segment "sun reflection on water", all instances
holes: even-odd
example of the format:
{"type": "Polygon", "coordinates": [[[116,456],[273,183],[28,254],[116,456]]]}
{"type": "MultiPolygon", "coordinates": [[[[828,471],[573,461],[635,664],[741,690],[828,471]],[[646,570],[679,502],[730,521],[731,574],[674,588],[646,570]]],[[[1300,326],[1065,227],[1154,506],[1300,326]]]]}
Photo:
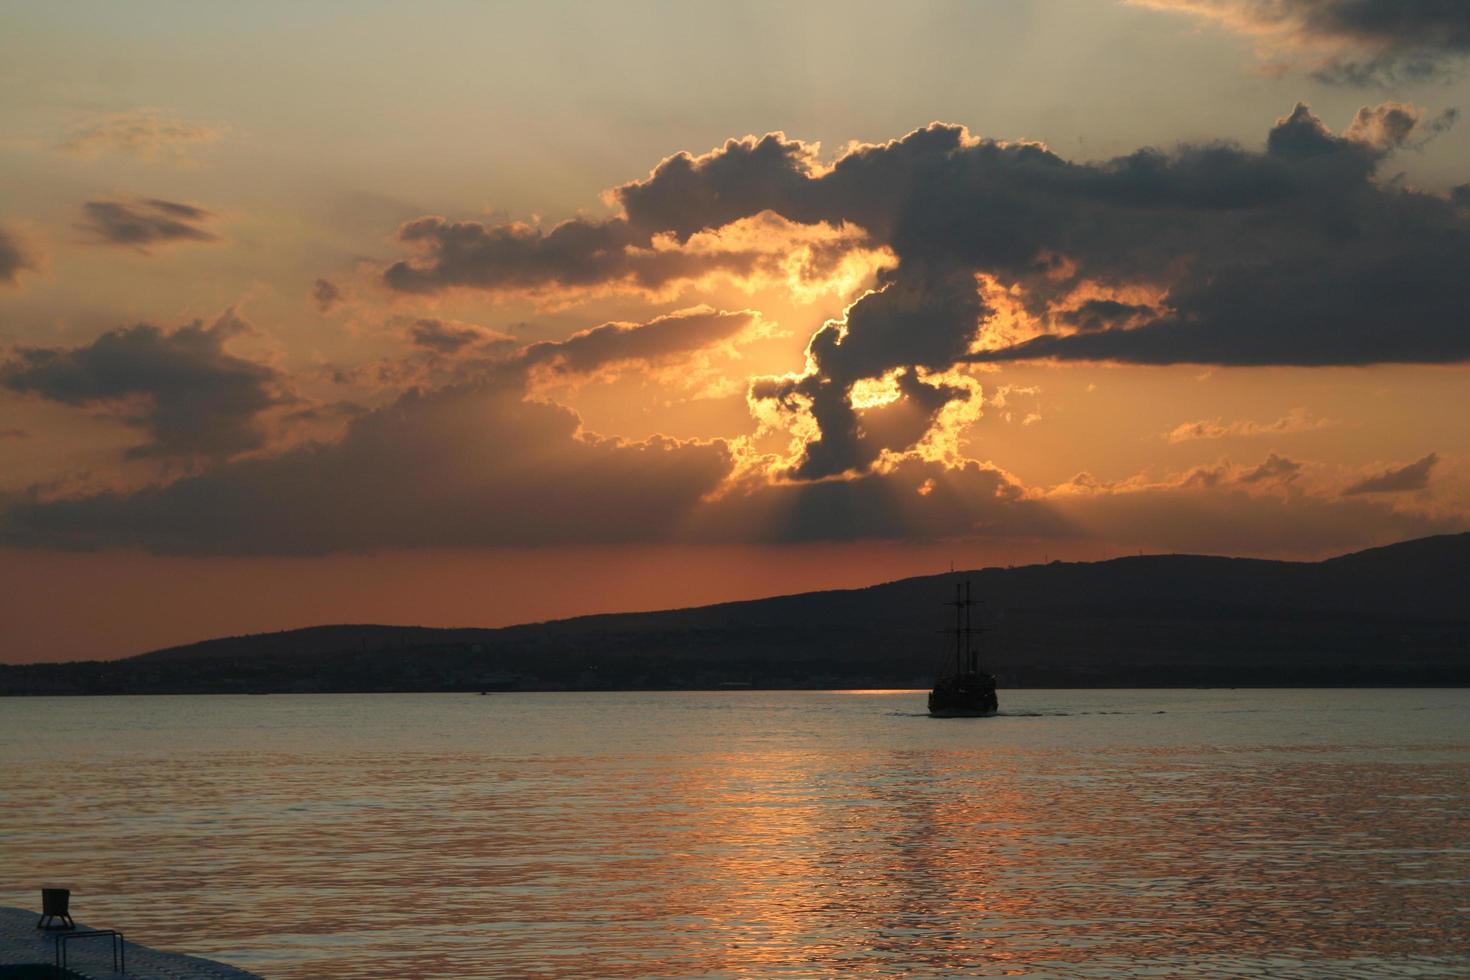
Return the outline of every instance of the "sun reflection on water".
{"type": "Polygon", "coordinates": [[[1447,976],[1469,965],[1470,850],[1465,692],[1396,692],[1402,711],[1383,711],[1351,692],[1040,692],[1008,696],[1012,716],[956,724],[917,717],[923,692],[741,694],[229,699],[123,699],[6,703],[3,716],[4,903],[32,905],[39,880],[65,879],[86,922],[119,926],[146,943],[224,958],[272,977],[507,976],[541,977],[947,975],[1274,975],[1308,968],[1373,976],[1400,969],[1447,976]]]}

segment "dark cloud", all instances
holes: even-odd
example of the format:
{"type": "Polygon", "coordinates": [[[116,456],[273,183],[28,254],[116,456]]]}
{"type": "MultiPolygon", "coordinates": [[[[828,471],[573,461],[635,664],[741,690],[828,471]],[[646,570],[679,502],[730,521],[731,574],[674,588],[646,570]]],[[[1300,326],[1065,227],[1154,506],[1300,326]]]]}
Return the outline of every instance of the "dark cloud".
{"type": "Polygon", "coordinates": [[[211,213],[201,208],[191,205],[159,199],[146,199],[137,203],[161,213],[169,215],[182,220],[195,221],[203,220],[212,217],[211,213]]]}
{"type": "Polygon", "coordinates": [[[1249,484],[1272,481],[1288,482],[1296,478],[1302,469],[1302,464],[1271,452],[1265,461],[1239,476],[1239,483],[1249,484]]]}
{"type": "Polygon", "coordinates": [[[1389,150],[1404,146],[1420,147],[1431,139],[1447,131],[1458,121],[1459,111],[1454,108],[1445,109],[1433,118],[1426,118],[1422,110],[1410,104],[1388,101],[1375,106],[1361,107],[1344,135],[1348,139],[1383,150],[1389,150]]]}
{"type": "MultiPolygon", "coordinates": [[[[339,441],[303,447],[271,458],[238,458],[159,488],[58,500],[22,502],[0,520],[0,541],[59,547],[139,547],[165,553],[312,553],[380,547],[506,545],[670,540],[688,515],[731,474],[734,459],[725,443],[654,438],[632,442],[584,433],[576,413],[532,396],[536,370],[585,375],[613,365],[654,365],[731,340],[758,320],[754,313],[694,308],[638,324],[612,323],[480,362],[476,378],[430,390],[410,389],[387,406],[365,413],[357,405],[311,406],[291,414],[292,420],[346,419],[346,433],[339,441]]],[[[267,404],[262,397],[272,376],[223,353],[220,346],[235,328],[223,323],[207,329],[195,325],[165,336],[152,327],[118,331],[79,351],[24,352],[0,374],[0,383],[75,403],[117,398],[145,389],[139,375],[155,379],[148,391],[171,419],[192,400],[227,387],[220,360],[258,385],[256,399],[232,403],[236,432],[267,404]],[[142,347],[145,365],[165,360],[155,349],[165,347],[189,363],[164,372],[120,367],[111,346],[142,347]],[[157,381],[159,375],[210,381],[174,392],[157,381]]],[[[503,339],[489,331],[450,321],[420,320],[409,330],[447,350],[460,340],[472,346],[503,339]]],[[[216,439],[226,425],[216,419],[202,429],[216,439]]],[[[193,416],[221,415],[197,404],[193,416]]]]}
{"type": "Polygon", "coordinates": [[[573,334],[565,339],[518,346],[513,336],[475,324],[434,318],[422,318],[396,322],[405,340],[416,350],[416,355],[387,359],[350,369],[335,369],[331,378],[341,384],[366,382],[373,387],[403,390],[409,387],[434,388],[449,384],[477,384],[489,378],[539,391],[546,383],[577,381],[608,371],[634,370],[643,372],[691,368],[693,356],[727,345],[735,345],[758,335],[759,316],[753,311],[720,311],[701,306],[672,312],[643,323],[609,322],[573,334]]]}
{"type": "Polygon", "coordinates": [[[652,240],[620,218],[600,222],[574,218],[547,231],[523,223],[491,226],[471,221],[451,222],[439,217],[424,217],[400,227],[398,239],[425,250],[421,260],[396,262],[384,272],[384,283],[394,290],[412,293],[430,293],[453,287],[522,291],[601,286],[616,283],[650,289],[716,272],[749,275],[762,255],[750,250],[698,254],[653,248],[652,240]]]}
{"type": "Polygon", "coordinates": [[[608,322],[554,341],[539,341],[512,351],[514,338],[506,334],[462,321],[422,318],[411,321],[404,332],[411,345],[439,358],[461,357],[467,369],[529,380],[529,375],[586,376],[610,367],[633,366],[646,370],[684,359],[690,356],[736,339],[760,320],[754,311],[718,311],[705,305],[672,312],[645,322],[608,322]]]}
{"type": "Polygon", "coordinates": [[[969,390],[920,378],[920,369],[944,370],[964,356],[977,322],[987,311],[976,290],[973,275],[958,267],[909,265],[851,307],[844,321],[830,321],[813,336],[806,350],[812,369],[800,376],[756,380],[751,387],[752,398],[777,402],[786,412],[808,411],[818,425],[818,435],[807,444],[805,454],[789,475],[799,479],[817,479],[865,469],[886,450],[902,452],[922,438],[941,409],[952,400],[971,398],[969,390]],[[913,437],[896,445],[868,437],[851,398],[853,386],[860,380],[882,377],[895,371],[903,405],[923,414],[924,424],[908,433],[913,437]]]}
{"type": "Polygon", "coordinates": [[[57,500],[15,499],[0,515],[0,545],[72,549],[137,548],[156,553],[210,555],[304,554],[419,547],[530,547],[598,543],[775,544],[877,540],[1098,539],[1209,553],[1345,550],[1381,537],[1409,537],[1464,529],[1462,520],[1402,512],[1367,498],[1247,492],[1259,469],[1288,480],[1294,463],[1269,460],[1255,471],[1205,467],[1168,484],[1112,488],[1079,478],[1072,494],[1038,499],[1001,470],[970,460],[954,465],[911,458],[852,479],[805,482],[730,482],[734,461],[726,445],[659,438],[630,443],[586,434],[572,411],[530,398],[510,375],[405,396],[352,420],[343,439],[268,458],[242,458],[162,487],[57,500]]]}
{"type": "Polygon", "coordinates": [[[657,232],[670,232],[683,242],[699,230],[720,227],[769,209],[779,211],[794,220],[812,222],[812,214],[797,214],[789,205],[807,195],[816,162],[814,149],[799,141],[788,139],[780,132],[757,139],[730,140],[721,148],[698,158],[684,151],[665,159],[645,181],[632,182],[616,189],[616,197],[626,211],[629,225],[647,236],[657,232]]]}
{"type": "Polygon", "coordinates": [[[1128,329],[1042,335],[1024,343],[978,354],[979,361],[1042,358],[1235,365],[1294,364],[1447,363],[1470,359],[1470,333],[1460,312],[1470,304],[1470,225],[1446,198],[1374,182],[1373,175],[1384,154],[1416,130],[1398,110],[1359,117],[1360,138],[1336,137],[1302,105],[1272,129],[1264,155],[1229,147],[1185,148],[1171,158],[1136,155],[1092,169],[1102,196],[1091,195],[1082,208],[1127,202],[1112,230],[1112,255],[1072,247],[1084,275],[1091,268],[1104,277],[1169,277],[1166,307],[1156,318],[1128,329]],[[1148,212],[1158,227],[1157,240],[1178,258],[1172,265],[1132,225],[1142,201],[1126,201],[1149,183],[1158,191],[1148,212]],[[1214,188],[1210,200],[1196,195],[1207,173],[1214,188]]]}
{"type": "Polygon", "coordinates": [[[340,442],[298,449],[273,458],[244,458],[158,488],[51,501],[26,500],[0,516],[0,541],[8,545],[91,549],[136,547],[159,553],[214,554],[303,554],[399,547],[528,546],[631,542],[776,543],[1066,533],[1069,528],[1042,504],[1023,500],[1019,486],[995,468],[969,462],[956,468],[910,460],[890,472],[848,481],[752,486],[716,493],[732,472],[733,459],[726,445],[659,438],[632,443],[584,434],[574,412],[530,398],[510,375],[478,383],[404,395],[391,405],[352,420],[340,442]]]}
{"type": "Polygon", "coordinates": [[[664,160],[647,180],[616,187],[612,196],[626,213],[606,219],[574,218],[547,229],[518,221],[494,225],[426,216],[400,226],[397,238],[421,253],[413,259],[394,263],[382,274],[385,286],[404,293],[433,293],[455,286],[494,291],[532,292],[614,286],[652,291],[715,274],[746,280],[759,273],[779,277],[789,273],[789,260],[799,253],[802,277],[817,278],[827,273],[849,252],[865,243],[861,230],[846,229],[808,209],[775,206],[801,197],[816,159],[811,148],[777,134],[760,139],[731,140],[724,148],[698,158],[682,153],[664,160]],[[686,248],[695,232],[714,231],[756,219],[773,210],[796,225],[757,221],[740,234],[686,248]]]}
{"type": "Polygon", "coordinates": [[[335,422],[355,418],[366,414],[371,410],[357,402],[347,400],[339,400],[333,402],[311,405],[285,413],[283,420],[287,422],[335,422]]]}
{"type": "MultiPolygon", "coordinates": [[[[795,471],[809,478],[862,469],[875,457],[862,451],[849,393],[854,380],[960,360],[1079,359],[1234,365],[1292,364],[1443,363],[1469,359],[1470,223],[1447,199],[1374,179],[1384,157],[1428,126],[1413,107],[1387,104],[1360,113],[1351,135],[1336,135],[1302,104],[1276,124],[1263,151],[1222,143],[1182,145],[1169,152],[1148,149],[1100,163],[1071,163],[1039,145],[973,139],[961,127],[934,124],[890,143],[854,148],[825,170],[814,166],[811,148],[778,135],[736,142],[701,158],[682,153],[665,161],[646,179],[616,189],[629,228],[683,238],[767,210],[795,222],[857,225],[900,259],[872,292],[811,340],[814,371],[800,378],[756,382],[752,394],[813,415],[821,430],[795,471]],[[1154,286],[1164,306],[1111,323],[1077,313],[1092,330],[1047,333],[1048,312],[1081,282],[1154,286]],[[994,311],[964,283],[978,274],[1015,288],[1044,332],[1022,343],[985,343],[994,311]],[[976,356],[963,353],[978,340],[988,349],[976,356]]],[[[1094,314],[1121,310],[1104,305],[1089,308],[1094,314]]]]}
{"type": "Polygon", "coordinates": [[[0,285],[13,285],[17,283],[22,272],[33,271],[37,268],[37,261],[32,249],[27,245],[14,233],[0,226],[0,285]]]}
{"type": "Polygon", "coordinates": [[[654,439],[634,444],[579,435],[579,419],[568,409],[524,398],[521,386],[500,379],[424,393],[410,391],[388,406],[352,420],[340,442],[298,449],[273,458],[240,460],[199,475],[132,494],[108,494],[18,506],[6,514],[0,538],[13,543],[68,547],[138,547],[162,553],[292,554],[393,547],[447,547],[659,540],[667,538],[686,513],[725,476],[730,463],[723,445],[654,439]]]}
{"type": "Polygon", "coordinates": [[[333,282],[318,277],[314,283],[312,289],[312,299],[318,311],[323,314],[329,313],[338,305],[342,298],[342,294],[339,288],[333,282]]]}
{"type": "Polygon", "coordinates": [[[1121,325],[1141,317],[1153,317],[1158,311],[1147,305],[1123,303],[1115,300],[1093,299],[1084,302],[1076,308],[1062,311],[1058,317],[1061,322],[1085,331],[1099,330],[1121,325]]]}
{"type": "MultiPolygon", "coordinates": [[[[766,216],[807,228],[856,228],[897,259],[853,305],[813,334],[802,374],[753,380],[749,394],[759,419],[784,418],[804,441],[791,459],[761,469],[742,444],[606,440],[583,431],[575,414],[534,397],[538,371],[589,374],[614,365],[654,366],[738,337],[753,315],[690,310],[644,324],[605,324],[564,340],[452,364],[479,374],[352,419],[342,440],[265,459],[237,459],[173,484],[136,493],[24,502],[5,517],[5,540],[23,544],[120,545],[204,553],[303,552],[375,547],[653,540],[837,540],[851,537],[1106,533],[1137,526],[1164,537],[1215,506],[1220,550],[1249,548],[1232,528],[1263,534],[1291,514],[1298,463],[1275,456],[1251,470],[1207,466],[1164,488],[1079,488],[1063,501],[1026,492],[1001,471],[934,450],[933,440],[978,406],[978,384],[962,370],[973,361],[1042,357],[1221,364],[1355,364],[1470,360],[1464,313],[1470,296],[1470,228],[1450,196],[1422,193],[1376,176],[1387,154],[1420,138],[1422,114],[1387,106],[1360,115],[1349,135],[1335,134],[1302,105],[1279,122],[1259,149],[1212,143],[1140,151],[1108,161],[1073,163],[1037,144],[976,140],[960,127],[935,124],[886,144],[858,147],[822,168],[807,145],[778,136],[736,141],[700,158],[681,153],[613,194],[625,214],[600,221],[578,219],[550,229],[421,218],[401,231],[423,254],[385,271],[389,286],[414,291],[667,282],[655,262],[691,276],[744,250],[712,247],[734,224],[766,216]]],[[[1322,534],[1383,511],[1384,502],[1335,498],[1315,519],[1322,534]]],[[[418,346],[449,355],[474,348],[456,326],[432,320],[418,346]]]]}
{"type": "Polygon", "coordinates": [[[1282,55],[1307,59],[1320,80],[1356,84],[1381,83],[1397,79],[1420,80],[1440,74],[1448,64],[1470,54],[1470,7],[1459,0],[1209,0],[1131,0],[1138,5],[1182,12],[1214,21],[1277,46],[1282,55]]]}
{"type": "MultiPolygon", "coordinates": [[[[1244,240],[1281,232],[1308,218],[1314,242],[1295,235],[1297,247],[1322,246],[1324,237],[1344,237],[1357,213],[1380,207],[1412,212],[1425,196],[1375,185],[1372,174],[1392,144],[1336,136],[1301,104],[1269,133],[1266,153],[1222,143],[1183,145],[1168,153],[1149,148],[1102,163],[1070,163],[1038,144],[975,140],[961,127],[936,123],[887,144],[854,148],[826,171],[813,170],[809,147],[770,136],[756,144],[773,149],[756,155],[742,142],[738,168],[719,167],[724,150],[696,159],[683,154],[666,161],[646,180],[618,188],[615,194],[628,212],[628,225],[647,235],[663,232],[682,238],[767,209],[796,222],[853,223],[896,250],[901,260],[924,259],[929,265],[954,263],[974,270],[1043,277],[1055,270],[1039,260],[1061,256],[1088,263],[1079,275],[1136,276],[1180,258],[1226,258],[1244,240]]],[[[1414,133],[1417,122],[1394,131],[1394,146],[1414,133]]]]}
{"type": "Polygon", "coordinates": [[[661,316],[642,324],[613,322],[579,332],[563,340],[536,343],[524,348],[517,361],[528,368],[548,368],[558,373],[589,374],[607,366],[633,362],[650,366],[731,340],[759,319],[754,311],[717,311],[707,307],[697,307],[661,316]]]}
{"type": "MultiPolygon", "coordinates": [[[[1278,121],[1268,134],[1266,146],[1269,154],[1282,159],[1334,158],[1347,151],[1357,151],[1365,168],[1371,166],[1372,155],[1368,147],[1378,148],[1372,144],[1340,138],[1304,103],[1298,102],[1290,113],[1278,121]]],[[[1355,119],[1355,123],[1368,109],[1361,109],[1355,119]]]]}
{"type": "Polygon", "coordinates": [[[17,347],[9,359],[0,363],[0,387],[67,405],[109,407],[122,421],[147,431],[151,441],[131,451],[134,456],[221,457],[261,447],[266,441],[258,420],[262,412],[289,399],[282,376],[272,367],[233,355],[225,348],[230,340],[251,328],[230,310],[209,325],[198,321],[170,332],[149,324],[113,329],[86,345],[75,347],[17,347]]]}
{"type": "Polygon", "coordinates": [[[126,201],[89,201],[82,206],[87,219],[82,227],[91,232],[103,243],[135,248],[145,252],[150,245],[180,241],[213,242],[218,237],[200,226],[213,217],[212,213],[191,205],[157,199],[141,199],[126,201]]]}
{"type": "Polygon", "coordinates": [[[729,484],[737,470],[736,455],[726,443],[652,438],[634,443],[585,433],[575,412],[534,397],[530,383],[536,369],[586,374],[617,365],[658,365],[686,353],[731,341],[759,321],[751,311],[723,312],[700,308],[637,324],[605,324],[557,342],[532,345],[512,357],[488,362],[481,379],[426,392],[410,390],[385,407],[352,416],[340,441],[298,448],[275,457],[240,457],[158,488],[51,500],[22,499],[0,517],[0,543],[69,548],[136,547],[169,554],[290,554],[393,547],[516,546],[633,541],[780,542],[1061,532],[1065,529],[1041,504],[1027,502],[1015,481],[994,467],[969,462],[952,467],[910,458],[856,480],[771,485],[760,479],[729,484]]]}
{"type": "Polygon", "coordinates": [[[415,346],[439,355],[453,355],[471,348],[488,345],[503,345],[513,341],[509,336],[473,324],[429,318],[419,318],[408,326],[408,340],[415,346]]]}
{"type": "Polygon", "coordinates": [[[883,472],[868,473],[853,479],[794,483],[759,484],[722,495],[695,515],[691,531],[699,540],[773,544],[867,540],[933,540],[1002,537],[1060,537],[1078,534],[1078,529],[1045,502],[1024,498],[1023,489],[1011,477],[993,466],[970,461],[953,466],[910,458],[883,472]]]}
{"type": "Polygon", "coordinates": [[[1445,0],[1286,0],[1286,7],[1302,15],[1310,29],[1325,33],[1344,34],[1370,40],[1385,40],[1407,46],[1418,46],[1463,52],[1470,51],[1470,12],[1463,4],[1445,0]]]}
{"type": "Polygon", "coordinates": [[[1420,490],[1427,488],[1432,469],[1438,462],[1437,453],[1431,453],[1402,467],[1392,468],[1353,484],[1343,491],[1344,496],[1379,493],[1389,493],[1420,490]]]}

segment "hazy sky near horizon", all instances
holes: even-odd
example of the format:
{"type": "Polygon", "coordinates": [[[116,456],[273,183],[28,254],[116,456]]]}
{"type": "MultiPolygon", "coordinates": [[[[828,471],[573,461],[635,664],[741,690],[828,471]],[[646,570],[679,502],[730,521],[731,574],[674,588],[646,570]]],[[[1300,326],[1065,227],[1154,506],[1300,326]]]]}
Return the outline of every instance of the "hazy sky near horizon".
{"type": "Polygon", "coordinates": [[[210,635],[354,620],[476,625],[860,584],[948,567],[1164,550],[1307,558],[1470,526],[1470,125],[1470,14],[1370,0],[1040,0],[960,3],[524,3],[0,4],[0,584],[0,661],[112,656],[210,635]]]}

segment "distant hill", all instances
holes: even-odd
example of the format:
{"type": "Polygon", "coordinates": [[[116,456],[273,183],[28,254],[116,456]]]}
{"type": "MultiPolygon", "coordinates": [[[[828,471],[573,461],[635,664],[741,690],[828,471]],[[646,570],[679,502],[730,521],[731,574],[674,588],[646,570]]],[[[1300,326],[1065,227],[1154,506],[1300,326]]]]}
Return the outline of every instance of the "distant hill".
{"type": "Polygon", "coordinates": [[[906,579],[862,589],[820,592],[659,612],[599,615],[495,629],[443,629],[370,625],[340,625],[211,640],[114,661],[0,667],[0,694],[122,693],[882,686],[927,685],[948,649],[940,631],[956,583],[969,580],[990,633],[982,638],[982,659],[1006,686],[1465,685],[1470,676],[1470,533],[1414,540],[1312,563],[1174,555],[986,569],[906,579]]]}

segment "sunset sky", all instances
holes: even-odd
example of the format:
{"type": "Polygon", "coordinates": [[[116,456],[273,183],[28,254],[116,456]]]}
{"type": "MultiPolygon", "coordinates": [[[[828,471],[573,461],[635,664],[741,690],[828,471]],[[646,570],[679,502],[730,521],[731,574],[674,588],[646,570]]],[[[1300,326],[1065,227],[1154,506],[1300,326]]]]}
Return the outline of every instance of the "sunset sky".
{"type": "Polygon", "coordinates": [[[4,4],[0,23],[0,661],[106,658],[217,635],[340,622],[496,625],[593,611],[657,608],[872,582],[963,567],[1163,551],[1310,558],[1470,527],[1470,120],[1470,6],[1389,0],[972,0],[966,3],[4,4]]]}

